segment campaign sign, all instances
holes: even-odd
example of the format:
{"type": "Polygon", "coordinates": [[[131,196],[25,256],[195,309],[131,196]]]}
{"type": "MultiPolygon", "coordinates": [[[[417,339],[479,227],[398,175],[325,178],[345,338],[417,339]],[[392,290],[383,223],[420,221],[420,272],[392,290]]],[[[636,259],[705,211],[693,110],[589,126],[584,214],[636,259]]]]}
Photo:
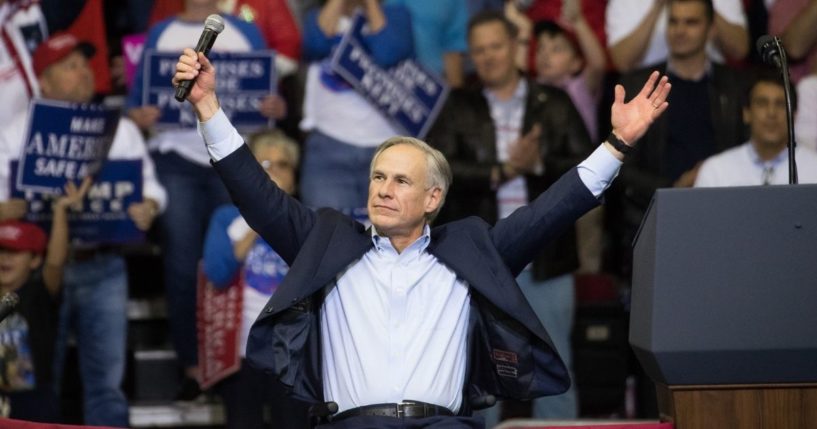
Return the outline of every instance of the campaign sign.
{"type": "MultiPolygon", "coordinates": [[[[218,71],[217,85],[216,89],[221,107],[232,123],[242,132],[256,130],[263,127],[272,126],[269,119],[260,114],[259,109],[263,98],[276,92],[276,80],[274,62],[274,50],[260,50],[249,53],[210,53],[208,57],[218,71]]],[[[160,52],[151,49],[145,51],[145,61],[143,65],[143,85],[142,104],[157,106],[161,111],[161,115],[156,124],[156,128],[195,128],[198,124],[190,103],[179,103],[175,98],[175,88],[170,84],[180,55],[176,52],[172,53],[160,52]]]]}
{"type": "MultiPolygon", "coordinates": [[[[84,200],[81,212],[69,211],[69,229],[72,242],[86,244],[92,243],[107,244],[120,244],[138,242],[144,240],[144,233],[138,229],[128,215],[127,209],[130,204],[142,201],[142,160],[109,160],[94,177],[94,181],[84,200]]],[[[11,197],[27,199],[29,208],[25,219],[38,224],[47,230],[50,229],[52,217],[51,204],[57,196],[28,192],[12,184],[11,197]]],[[[18,161],[12,161],[10,167],[12,175],[18,168],[18,161]]]]}
{"type": "Polygon", "coordinates": [[[200,266],[198,275],[197,290],[197,307],[196,318],[198,338],[198,357],[200,374],[199,381],[202,389],[206,389],[239,370],[241,362],[240,353],[240,338],[242,322],[242,310],[244,282],[242,277],[239,273],[226,288],[218,289],[207,279],[200,266]]]}
{"type": "Polygon", "coordinates": [[[365,20],[362,14],[357,14],[351,27],[344,36],[331,57],[331,70],[338,74],[396,125],[417,138],[423,138],[433,124],[446,99],[449,88],[441,78],[412,59],[405,60],[390,69],[384,69],[372,59],[362,41],[362,32],[365,20]]]}
{"type": "Polygon", "coordinates": [[[81,104],[36,100],[30,104],[29,121],[21,154],[19,158],[21,166],[16,176],[16,184],[18,188],[29,191],[51,194],[60,194],[67,180],[78,180],[98,172],[104,162],[118,126],[120,114],[118,110],[98,104],[81,104]]]}

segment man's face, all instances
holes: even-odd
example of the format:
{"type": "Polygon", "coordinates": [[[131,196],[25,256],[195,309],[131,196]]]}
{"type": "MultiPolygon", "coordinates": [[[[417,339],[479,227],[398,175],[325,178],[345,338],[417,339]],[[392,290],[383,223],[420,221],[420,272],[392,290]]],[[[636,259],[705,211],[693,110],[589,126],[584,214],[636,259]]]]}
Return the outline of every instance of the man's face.
{"type": "Polygon", "coordinates": [[[438,187],[430,188],[427,182],[427,164],[425,154],[418,148],[405,144],[397,144],[381,152],[375,162],[369,186],[368,209],[369,218],[379,234],[386,236],[419,236],[425,223],[426,214],[435,210],[440,203],[441,191],[438,187]]]}
{"type": "Polygon", "coordinates": [[[91,101],[94,93],[94,81],[93,74],[86,58],[80,51],[74,51],[60,61],[48,67],[40,77],[41,88],[45,98],[69,102],[84,103],[91,101]]]}
{"type": "Polygon", "coordinates": [[[569,78],[581,70],[582,63],[581,58],[577,55],[568,39],[563,35],[553,35],[546,33],[542,33],[537,41],[536,62],[536,67],[537,77],[548,83],[555,84],[569,78]]]}
{"type": "Polygon", "coordinates": [[[677,59],[684,59],[705,52],[707,42],[711,36],[713,27],[707,17],[706,6],[700,1],[677,1],[671,3],[669,10],[669,17],[666,35],[670,56],[677,59]]]}
{"type": "Polygon", "coordinates": [[[769,82],[759,82],[751,89],[749,105],[743,109],[743,121],[749,125],[752,141],[761,146],[774,149],[785,147],[788,139],[788,134],[786,113],[785,94],[782,85],[769,82]]]}
{"type": "Polygon", "coordinates": [[[31,270],[36,269],[39,265],[41,261],[41,257],[29,251],[20,251],[8,249],[0,249],[0,287],[7,288],[13,286],[19,286],[27,279],[30,274],[31,270]]]}
{"type": "Polygon", "coordinates": [[[295,167],[292,162],[281,147],[261,145],[253,151],[256,158],[265,170],[270,178],[275,182],[277,186],[289,194],[293,194],[295,187],[295,167]]]}
{"type": "Polygon", "coordinates": [[[513,80],[518,73],[515,66],[516,44],[501,22],[486,22],[473,28],[469,35],[469,52],[479,78],[485,87],[490,88],[503,85],[513,80]]]}

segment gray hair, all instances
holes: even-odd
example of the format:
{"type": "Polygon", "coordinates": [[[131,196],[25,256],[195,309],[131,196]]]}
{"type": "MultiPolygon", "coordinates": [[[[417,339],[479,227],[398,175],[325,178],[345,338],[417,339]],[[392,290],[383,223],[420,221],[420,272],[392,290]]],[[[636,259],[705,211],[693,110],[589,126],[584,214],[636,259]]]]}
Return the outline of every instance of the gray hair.
{"type": "Polygon", "coordinates": [[[280,129],[271,129],[257,132],[251,135],[248,139],[248,144],[253,154],[262,147],[272,147],[281,149],[295,169],[299,164],[300,151],[299,147],[295,141],[288,137],[280,129]]]}
{"type": "Polygon", "coordinates": [[[441,199],[437,209],[427,215],[427,221],[430,223],[436,218],[443,206],[449,188],[453,180],[451,168],[444,155],[438,150],[432,147],[423,141],[412,137],[404,136],[396,136],[388,139],[379,145],[372,158],[370,166],[370,179],[373,174],[375,164],[380,154],[390,147],[403,144],[414,147],[422,151],[426,155],[427,173],[426,181],[429,189],[434,187],[441,189],[441,199]]]}

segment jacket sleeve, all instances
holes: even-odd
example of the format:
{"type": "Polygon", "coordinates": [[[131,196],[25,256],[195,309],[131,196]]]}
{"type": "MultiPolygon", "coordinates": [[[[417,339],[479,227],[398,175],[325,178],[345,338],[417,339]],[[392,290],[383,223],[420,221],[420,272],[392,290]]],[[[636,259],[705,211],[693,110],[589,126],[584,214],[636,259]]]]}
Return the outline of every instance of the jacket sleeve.
{"type": "Polygon", "coordinates": [[[283,191],[268,177],[249,149],[246,143],[213,165],[242,215],[250,226],[254,230],[291,266],[300,249],[316,222],[317,214],[283,191]]]}
{"type": "Polygon", "coordinates": [[[531,203],[513,212],[510,216],[498,221],[491,231],[492,240],[498,251],[514,276],[518,275],[533,259],[545,243],[551,241],[570,226],[585,213],[599,204],[599,199],[592,194],[581,180],[577,168],[572,168],[531,203]]]}

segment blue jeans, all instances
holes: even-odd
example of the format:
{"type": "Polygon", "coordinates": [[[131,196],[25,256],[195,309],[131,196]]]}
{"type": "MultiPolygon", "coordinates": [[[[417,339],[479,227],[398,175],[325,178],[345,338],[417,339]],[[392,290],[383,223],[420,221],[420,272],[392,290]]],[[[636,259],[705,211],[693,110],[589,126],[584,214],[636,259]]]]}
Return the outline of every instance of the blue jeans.
{"type": "MultiPolygon", "coordinates": [[[[572,274],[567,274],[549,279],[538,283],[533,279],[530,270],[525,270],[516,279],[523,293],[539,319],[547,330],[556,349],[569,369],[572,379],[572,355],[570,338],[572,329],[575,304],[574,279],[572,274]]],[[[538,398],[533,401],[533,417],[543,419],[575,419],[578,414],[577,394],[574,381],[568,391],[559,395],[538,398]]],[[[487,427],[491,427],[497,424],[499,420],[499,405],[476,412],[485,417],[487,427]]]]}
{"type": "Polygon", "coordinates": [[[72,331],[76,337],[80,374],[84,395],[84,420],[86,425],[125,427],[129,426],[128,403],[120,387],[123,377],[126,359],[128,285],[125,263],[122,257],[113,254],[99,253],[85,261],[68,263],[65,269],[63,287],[63,301],[61,305],[55,361],[55,387],[60,385],[68,335],[72,331]]]}
{"type": "Polygon", "coordinates": [[[227,191],[214,169],[193,163],[173,153],[162,154],[154,153],[153,157],[159,179],[168,193],[168,204],[160,219],[162,229],[164,282],[165,286],[171,337],[180,364],[185,368],[197,365],[196,300],[196,291],[198,264],[202,256],[204,238],[213,210],[230,201],[227,191]]]}
{"type": "Polygon", "coordinates": [[[341,142],[316,131],[310,134],[306,140],[299,185],[301,202],[312,208],[329,207],[344,211],[350,211],[367,205],[370,162],[376,148],[360,147],[341,142]]]}

